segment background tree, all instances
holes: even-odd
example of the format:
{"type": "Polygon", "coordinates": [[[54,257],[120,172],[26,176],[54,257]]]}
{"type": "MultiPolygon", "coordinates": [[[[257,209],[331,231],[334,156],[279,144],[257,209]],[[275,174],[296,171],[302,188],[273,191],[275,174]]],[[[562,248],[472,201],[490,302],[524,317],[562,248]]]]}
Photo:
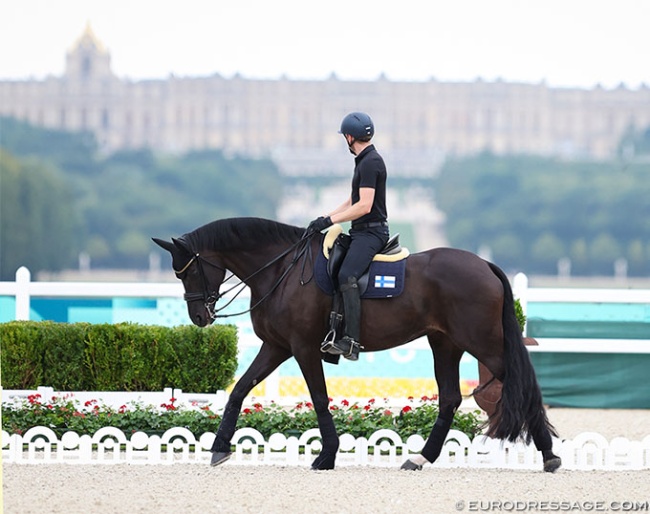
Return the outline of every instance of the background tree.
{"type": "Polygon", "coordinates": [[[92,268],[146,268],[150,251],[158,251],[149,238],[177,236],[218,218],[241,216],[274,217],[282,189],[279,171],[271,161],[237,157],[229,158],[215,150],[196,152],[178,156],[157,155],[146,149],[119,152],[103,157],[98,155],[93,139],[82,133],[73,134],[43,129],[3,118],[0,146],[15,155],[10,159],[2,159],[4,167],[2,182],[3,195],[2,234],[12,234],[12,244],[3,244],[3,261],[9,269],[18,265],[28,265],[32,271],[55,270],[75,265],[76,255],[82,251],[90,255],[92,268]],[[46,240],[51,244],[66,241],[65,251],[43,252],[39,242],[46,240]],[[17,221],[22,229],[13,230],[17,221]],[[22,237],[24,244],[14,241],[22,237]]]}
{"type": "Polygon", "coordinates": [[[641,250],[650,238],[650,165],[642,159],[623,168],[616,162],[573,162],[529,156],[509,156],[499,157],[486,153],[474,157],[448,161],[435,182],[437,203],[447,216],[446,232],[452,245],[476,252],[480,247],[487,246],[492,250],[493,260],[510,271],[524,271],[530,273],[557,273],[557,259],[568,257],[571,261],[573,274],[612,274],[615,259],[626,258],[634,263],[628,267],[629,274],[642,275],[650,273],[650,265],[641,250]]]}
{"type": "Polygon", "coordinates": [[[32,270],[57,270],[74,265],[80,242],[78,237],[79,219],[73,205],[69,184],[60,171],[39,161],[31,159],[19,160],[0,148],[0,279],[5,280],[14,279],[16,270],[23,264],[32,270]]]}

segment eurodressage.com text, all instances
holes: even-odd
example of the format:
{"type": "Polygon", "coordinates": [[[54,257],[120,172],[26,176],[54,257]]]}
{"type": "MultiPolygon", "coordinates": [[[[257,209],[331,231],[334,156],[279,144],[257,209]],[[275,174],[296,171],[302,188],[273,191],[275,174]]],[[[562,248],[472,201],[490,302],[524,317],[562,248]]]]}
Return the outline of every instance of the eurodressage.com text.
{"type": "Polygon", "coordinates": [[[537,501],[485,501],[481,500],[473,501],[466,501],[460,500],[455,503],[456,511],[481,512],[646,512],[650,511],[650,501],[537,501]]]}

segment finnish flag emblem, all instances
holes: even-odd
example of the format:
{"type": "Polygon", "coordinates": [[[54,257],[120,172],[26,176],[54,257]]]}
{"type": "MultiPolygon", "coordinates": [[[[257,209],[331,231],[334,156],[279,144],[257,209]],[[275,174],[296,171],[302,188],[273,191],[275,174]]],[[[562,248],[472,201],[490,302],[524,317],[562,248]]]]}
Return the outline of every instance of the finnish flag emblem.
{"type": "Polygon", "coordinates": [[[396,276],[380,275],[376,275],[374,285],[375,288],[396,288],[396,276]]]}

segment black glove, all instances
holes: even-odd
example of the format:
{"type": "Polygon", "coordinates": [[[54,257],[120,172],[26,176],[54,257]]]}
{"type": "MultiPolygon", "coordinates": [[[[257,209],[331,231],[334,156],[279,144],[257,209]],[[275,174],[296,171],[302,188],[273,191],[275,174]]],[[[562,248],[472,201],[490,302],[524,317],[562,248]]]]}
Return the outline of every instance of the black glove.
{"type": "Polygon", "coordinates": [[[320,232],[325,229],[333,225],[331,218],[328,216],[321,216],[309,223],[307,230],[309,233],[316,232],[320,232]]]}

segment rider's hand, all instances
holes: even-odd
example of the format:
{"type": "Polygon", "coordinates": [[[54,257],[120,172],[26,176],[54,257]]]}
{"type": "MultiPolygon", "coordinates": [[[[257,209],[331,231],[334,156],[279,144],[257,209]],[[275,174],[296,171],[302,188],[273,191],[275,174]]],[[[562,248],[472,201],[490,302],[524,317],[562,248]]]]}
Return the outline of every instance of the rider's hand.
{"type": "Polygon", "coordinates": [[[316,232],[320,232],[325,229],[333,225],[331,218],[328,216],[321,216],[309,223],[307,230],[309,233],[316,232]]]}

